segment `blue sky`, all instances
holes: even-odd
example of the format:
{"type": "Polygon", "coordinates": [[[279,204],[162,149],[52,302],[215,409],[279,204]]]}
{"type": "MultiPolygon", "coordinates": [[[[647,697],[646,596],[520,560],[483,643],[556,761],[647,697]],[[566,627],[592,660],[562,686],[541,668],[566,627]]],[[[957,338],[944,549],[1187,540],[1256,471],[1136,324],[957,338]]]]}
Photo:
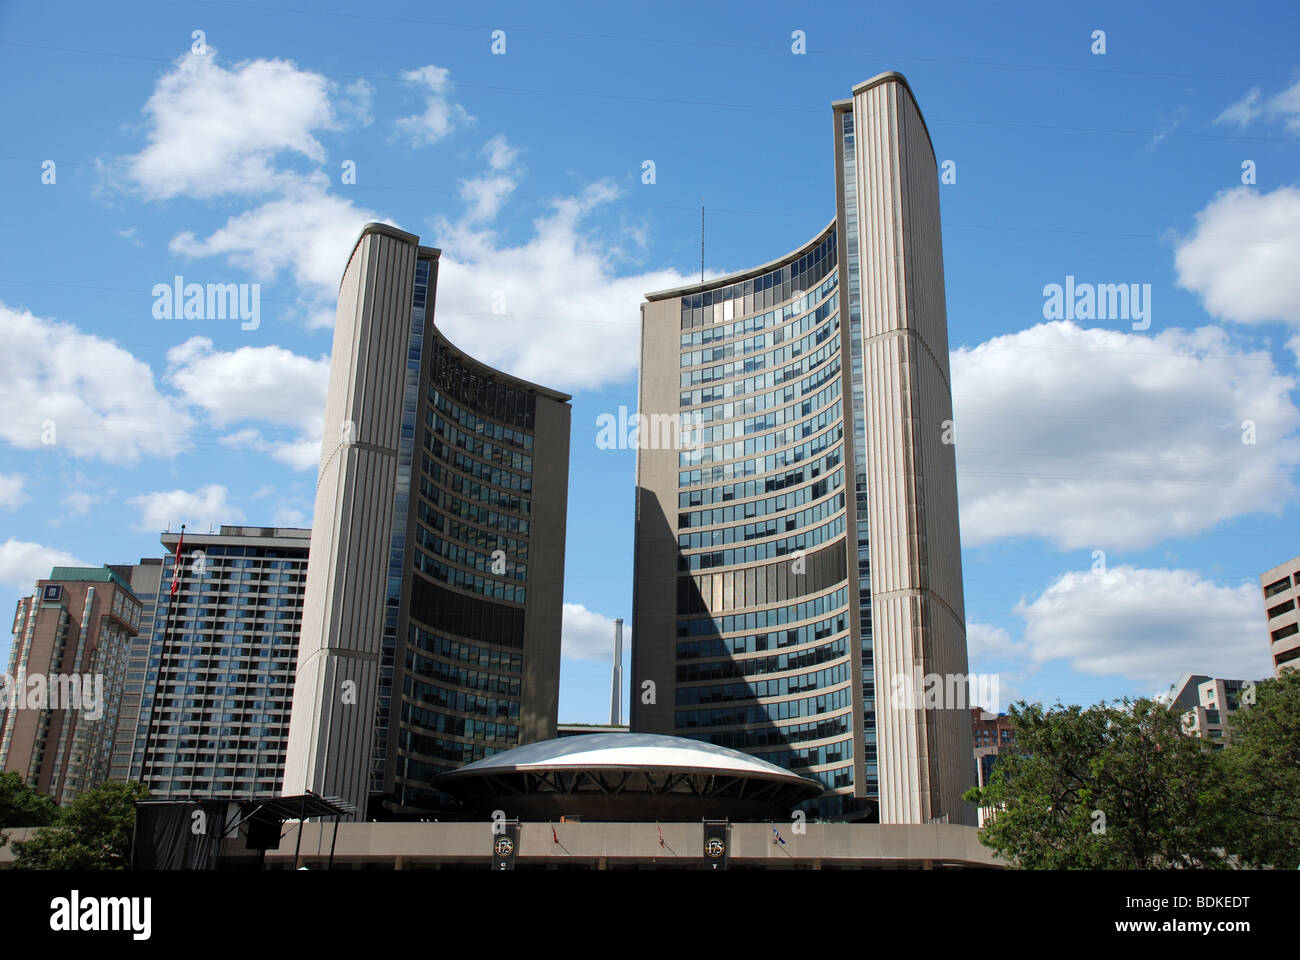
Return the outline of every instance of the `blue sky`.
{"type": "Polygon", "coordinates": [[[573,5],[187,3],[0,3],[0,85],[4,85],[0,278],[0,604],[7,607],[55,562],[128,562],[157,553],[164,524],[310,524],[335,291],[350,246],[364,221],[387,220],[444,249],[436,322],[456,343],[490,364],[574,394],[561,721],[607,718],[610,619],[631,616],[634,452],[597,448],[596,417],[634,406],[640,295],[699,275],[699,204],[707,206],[706,269],[715,274],[766,262],[812,237],[834,212],[831,102],[887,68],[908,75],[941,160],[956,165],[941,194],[972,670],[999,673],[1003,697],[1086,702],[1161,690],[1185,671],[1258,678],[1269,671],[1258,573],[1300,552],[1296,481],[1300,442],[1296,360],[1300,344],[1300,16],[1291,4],[967,5],[817,5],[791,13],[738,4],[573,5]],[[158,319],[152,289],[180,275],[189,282],[259,284],[260,321],[158,319]],[[1149,288],[1149,327],[1124,318],[1045,320],[1044,287],[1067,279],[1149,288]]]}

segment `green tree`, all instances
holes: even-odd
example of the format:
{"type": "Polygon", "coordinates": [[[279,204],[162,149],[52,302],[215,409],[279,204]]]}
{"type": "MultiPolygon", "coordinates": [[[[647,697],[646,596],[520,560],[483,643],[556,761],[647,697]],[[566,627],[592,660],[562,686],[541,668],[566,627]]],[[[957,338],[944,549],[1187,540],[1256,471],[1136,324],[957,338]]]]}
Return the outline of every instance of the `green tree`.
{"type": "Polygon", "coordinates": [[[108,870],[129,868],[135,817],[134,802],[149,797],[148,788],[139,783],[108,782],[82,793],[68,806],[62,809],[53,825],[41,831],[30,840],[14,843],[15,869],[108,870]]]}
{"type": "MultiPolygon", "coordinates": [[[[18,772],[0,773],[0,831],[10,828],[45,826],[53,822],[57,815],[57,807],[52,798],[29,787],[18,772]]],[[[8,843],[8,836],[0,832],[0,847],[8,843]]]]}
{"type": "Polygon", "coordinates": [[[1246,863],[1295,870],[1300,863],[1300,670],[1284,673],[1279,679],[1259,682],[1229,720],[1230,745],[1220,753],[1223,773],[1219,801],[1231,815],[1232,845],[1246,863]]]}
{"type": "Polygon", "coordinates": [[[1029,869],[1145,869],[1179,867],[1222,867],[1230,863],[1222,847],[1225,830],[1220,808],[1214,803],[1218,764],[1207,744],[1183,731],[1180,716],[1156,701],[1140,699],[1089,708],[1016,704],[1009,709],[1016,731],[1015,753],[999,756],[987,787],[968,790],[965,799],[994,810],[981,832],[981,841],[1010,863],[1029,869]]]}

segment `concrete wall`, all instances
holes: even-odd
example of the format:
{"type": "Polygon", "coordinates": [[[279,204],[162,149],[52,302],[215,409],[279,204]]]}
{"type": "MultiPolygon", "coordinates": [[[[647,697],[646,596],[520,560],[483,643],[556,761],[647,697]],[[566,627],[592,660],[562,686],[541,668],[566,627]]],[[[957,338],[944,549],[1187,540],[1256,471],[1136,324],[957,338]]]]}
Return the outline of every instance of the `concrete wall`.
{"type": "Polygon", "coordinates": [[[340,290],[325,420],[284,784],[286,796],[307,791],[342,797],[365,811],[368,789],[404,382],[418,237],[372,224],[360,238],[347,267],[340,290]],[[345,683],[353,695],[344,700],[345,683]]]}
{"type": "Polygon", "coordinates": [[[854,89],[855,119],[868,483],[881,823],[917,823],[945,815],[951,822],[974,823],[974,810],[959,797],[971,783],[972,742],[966,702],[928,711],[897,702],[889,696],[895,676],[966,675],[967,669],[954,446],[943,441],[944,423],[952,418],[946,315],[936,162],[920,113],[902,77],[887,75],[854,89]]]}

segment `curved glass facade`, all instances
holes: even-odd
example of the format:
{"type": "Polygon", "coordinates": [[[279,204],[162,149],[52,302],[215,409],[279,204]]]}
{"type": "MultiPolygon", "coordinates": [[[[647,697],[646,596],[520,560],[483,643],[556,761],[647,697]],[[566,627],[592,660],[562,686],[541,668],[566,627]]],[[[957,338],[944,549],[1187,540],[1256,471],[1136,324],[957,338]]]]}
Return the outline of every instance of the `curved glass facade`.
{"type": "Polygon", "coordinates": [[[967,668],[953,449],[940,439],[952,413],[939,223],[937,168],[926,128],[904,79],[884,73],[854,88],[853,98],[834,103],[835,218],[815,239],[776,261],[722,278],[646,295],[642,310],[640,415],[677,418],[676,446],[643,445],[638,452],[632,723],[634,730],[690,736],[742,749],[822,782],[826,790],[808,812],[891,823],[974,822],[961,795],[974,780],[967,704],[928,709],[884,696],[921,670],[964,690],[967,668]]]}
{"type": "Polygon", "coordinates": [[[529,540],[537,394],[498,379],[461,354],[434,331],[429,381],[420,416],[424,425],[411,559],[423,601],[410,609],[397,728],[393,802],[401,810],[435,809],[445,801],[427,786],[436,774],[521,744],[522,677],[530,658],[523,652],[529,569],[529,540]],[[445,614],[455,596],[482,598],[453,618],[445,614]],[[492,511],[475,505],[483,501],[494,505],[492,511]]]}
{"type": "Polygon", "coordinates": [[[847,532],[842,447],[845,425],[840,374],[842,363],[837,231],[832,227],[781,266],[740,281],[680,298],[679,409],[682,432],[678,464],[677,565],[679,573],[678,638],[676,656],[674,732],[741,749],[824,782],[829,795],[817,807],[832,812],[853,790],[852,690],[854,686],[848,612],[851,601],[839,569],[829,576],[827,549],[843,555],[847,532]]]}

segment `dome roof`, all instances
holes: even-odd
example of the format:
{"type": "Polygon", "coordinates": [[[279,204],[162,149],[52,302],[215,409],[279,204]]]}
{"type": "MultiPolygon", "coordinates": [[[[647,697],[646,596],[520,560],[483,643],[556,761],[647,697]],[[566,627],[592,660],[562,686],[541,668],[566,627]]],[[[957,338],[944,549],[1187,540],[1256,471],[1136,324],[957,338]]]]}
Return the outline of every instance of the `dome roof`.
{"type": "Polygon", "coordinates": [[[821,794],[822,784],[743,752],[693,739],[658,734],[604,733],[559,738],[522,745],[438,776],[432,785],[455,795],[472,807],[506,810],[507,814],[546,818],[570,815],[596,820],[695,819],[701,816],[722,816],[739,819],[786,815],[792,806],[821,794]]]}
{"type": "Polygon", "coordinates": [[[795,780],[805,779],[779,766],[734,749],[692,739],[667,735],[626,733],[604,733],[565,737],[527,744],[493,755],[460,768],[458,774],[493,771],[583,768],[648,768],[708,771],[723,773],[763,775],[795,780]]]}

